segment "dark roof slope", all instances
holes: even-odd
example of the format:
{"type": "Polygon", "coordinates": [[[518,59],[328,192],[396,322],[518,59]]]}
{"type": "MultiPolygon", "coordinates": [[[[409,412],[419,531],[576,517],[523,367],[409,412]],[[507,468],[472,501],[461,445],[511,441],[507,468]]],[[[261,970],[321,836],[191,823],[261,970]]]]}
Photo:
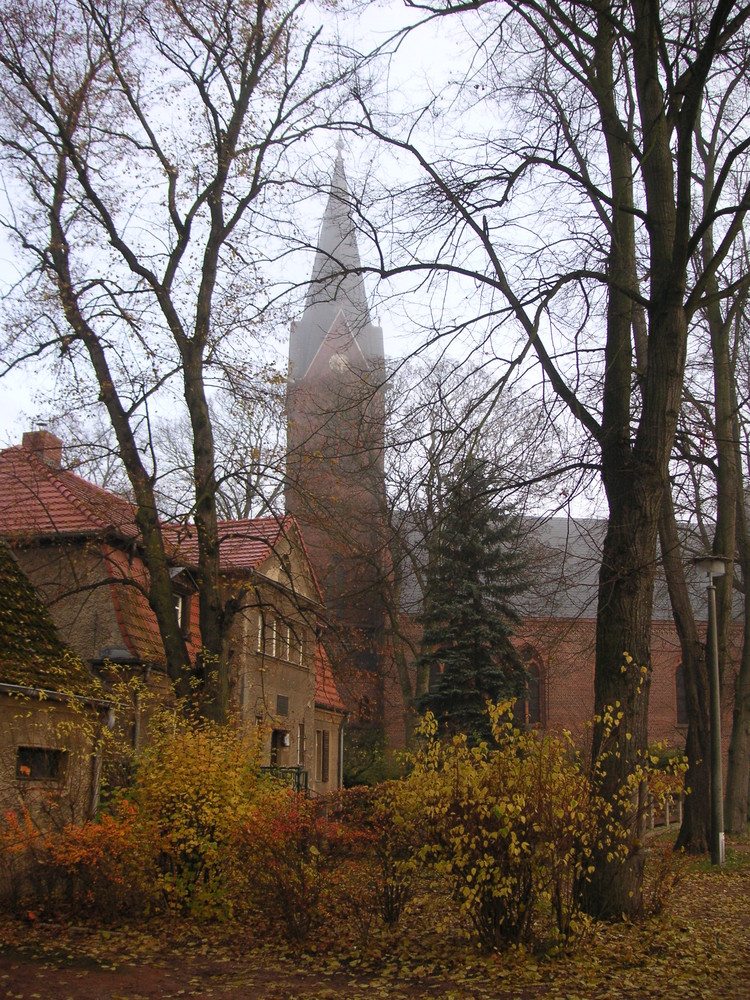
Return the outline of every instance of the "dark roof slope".
{"type": "MultiPolygon", "coordinates": [[[[530,586],[514,600],[520,615],[526,619],[595,619],[597,612],[598,583],[602,548],[607,528],[606,519],[553,517],[539,520],[524,517],[519,525],[519,546],[523,551],[530,586]]],[[[670,621],[672,617],[671,605],[660,560],[657,553],[653,614],[653,621],[670,621]]],[[[421,596],[415,576],[406,561],[404,565],[405,578],[402,599],[402,609],[407,613],[416,614],[421,604],[421,596]]],[[[706,618],[705,590],[698,573],[689,573],[690,596],[698,621],[706,618]]],[[[409,533],[409,543],[419,559],[421,545],[418,532],[414,529],[409,533]]]]}
{"type": "Polygon", "coordinates": [[[59,638],[51,618],[36,591],[4,544],[0,543],[0,682],[70,694],[94,696],[100,693],[100,686],[84,664],[59,638]]]}

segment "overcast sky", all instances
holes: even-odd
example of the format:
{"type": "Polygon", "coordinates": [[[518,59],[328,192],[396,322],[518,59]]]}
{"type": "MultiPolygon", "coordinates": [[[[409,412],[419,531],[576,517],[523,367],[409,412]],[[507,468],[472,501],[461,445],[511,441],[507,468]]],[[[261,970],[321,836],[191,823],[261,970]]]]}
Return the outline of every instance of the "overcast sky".
{"type": "MultiPolygon", "coordinates": [[[[0,380],[0,447],[18,443],[24,430],[30,429],[36,420],[50,416],[45,400],[53,389],[55,378],[54,362],[46,361],[43,365],[29,364],[23,369],[8,374],[0,380]]],[[[335,32],[344,41],[366,51],[379,44],[415,15],[405,10],[402,3],[370,2],[358,14],[328,22],[326,29],[330,38],[335,32]]],[[[430,68],[441,61],[441,50],[446,53],[454,46],[456,40],[444,39],[433,30],[416,41],[405,43],[397,61],[389,65],[383,83],[397,102],[399,95],[417,87],[430,68]]],[[[419,308],[417,303],[388,301],[392,288],[377,290],[373,279],[367,279],[369,297],[375,301],[372,319],[383,325],[386,355],[400,358],[414,347],[415,341],[406,316],[419,308]]],[[[371,145],[349,139],[344,150],[347,171],[353,191],[360,189],[376,155],[371,145]]],[[[18,278],[19,268],[13,249],[0,229],[0,289],[4,295],[18,278]]],[[[301,221],[311,240],[315,240],[326,197],[322,195],[305,203],[301,221]]],[[[332,166],[335,152],[336,137],[332,135],[318,138],[316,142],[321,167],[332,166]]],[[[306,281],[313,262],[308,253],[298,256],[291,269],[300,283],[306,281]]],[[[267,350],[274,359],[284,365],[288,332],[287,328],[277,331],[277,344],[267,350]]],[[[365,240],[360,240],[360,251],[366,261],[368,248],[365,240]]],[[[302,292],[296,294],[299,303],[302,292]]],[[[289,269],[289,260],[283,266],[289,269]]]]}

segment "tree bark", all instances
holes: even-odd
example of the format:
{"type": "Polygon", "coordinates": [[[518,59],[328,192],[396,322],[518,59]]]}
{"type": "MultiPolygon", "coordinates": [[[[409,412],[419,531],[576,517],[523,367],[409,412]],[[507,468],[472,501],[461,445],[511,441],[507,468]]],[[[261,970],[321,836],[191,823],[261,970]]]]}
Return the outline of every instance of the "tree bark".
{"type": "MultiPolygon", "coordinates": [[[[734,692],[734,707],[732,732],[730,742],[725,802],[725,825],[727,833],[742,834],[747,833],[748,811],[750,804],[750,535],[745,493],[742,478],[738,476],[736,499],[736,526],[738,557],[744,590],[744,613],[742,654],[734,692]]],[[[739,432],[735,437],[738,468],[742,468],[739,445],[739,432]]],[[[736,396],[734,391],[735,414],[739,413],[736,396]]]]}
{"type": "Polygon", "coordinates": [[[687,586],[671,491],[667,491],[663,505],[659,530],[662,556],[673,615],[680,643],[688,712],[688,728],[686,740],[688,767],[686,778],[687,795],[684,803],[683,818],[676,846],[698,855],[709,851],[711,822],[710,795],[710,750],[709,683],[705,657],[705,645],[699,636],[687,586]]]}

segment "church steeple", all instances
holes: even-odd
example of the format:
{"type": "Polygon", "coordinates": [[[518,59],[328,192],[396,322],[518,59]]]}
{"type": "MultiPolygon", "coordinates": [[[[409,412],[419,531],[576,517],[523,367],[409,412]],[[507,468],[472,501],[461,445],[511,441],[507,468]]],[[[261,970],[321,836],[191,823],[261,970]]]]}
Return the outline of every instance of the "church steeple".
{"type": "Polygon", "coordinates": [[[373,720],[381,719],[381,687],[383,612],[385,482],[383,465],[385,429],[383,336],[381,329],[370,321],[356,238],[356,206],[347,184],[342,153],[339,147],[323,217],[304,312],[290,334],[290,369],[287,390],[287,453],[285,495],[287,510],[297,517],[311,561],[324,592],[329,624],[326,643],[338,686],[349,711],[355,714],[363,703],[373,707],[373,720]]]}
{"type": "Polygon", "coordinates": [[[366,363],[373,367],[381,367],[383,362],[383,344],[382,329],[371,322],[368,308],[356,238],[355,212],[356,206],[348,187],[340,143],[337,153],[326,207],[321,224],[311,279],[303,315],[292,331],[289,355],[291,384],[304,378],[322,344],[339,319],[343,320],[366,363]]]}

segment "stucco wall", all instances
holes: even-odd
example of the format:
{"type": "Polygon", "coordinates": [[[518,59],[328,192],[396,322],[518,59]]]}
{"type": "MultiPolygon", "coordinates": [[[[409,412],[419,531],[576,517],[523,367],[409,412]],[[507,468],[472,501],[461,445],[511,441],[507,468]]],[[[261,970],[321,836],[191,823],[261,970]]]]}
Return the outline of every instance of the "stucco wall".
{"type": "Polygon", "coordinates": [[[33,822],[43,829],[85,820],[89,816],[96,776],[94,747],[96,735],[101,731],[102,717],[94,710],[83,706],[73,707],[50,700],[41,701],[34,697],[16,697],[0,693],[0,803],[3,809],[11,809],[20,813],[27,810],[33,822]],[[18,747],[53,750],[61,753],[62,766],[58,778],[35,779],[18,775],[18,747]]]}
{"type": "Polygon", "coordinates": [[[99,543],[93,542],[78,542],[67,544],[40,545],[14,550],[14,554],[21,568],[37,589],[49,611],[63,641],[74,649],[82,659],[89,661],[97,659],[104,648],[123,648],[124,642],[117,620],[107,576],[107,569],[99,543]]]}

